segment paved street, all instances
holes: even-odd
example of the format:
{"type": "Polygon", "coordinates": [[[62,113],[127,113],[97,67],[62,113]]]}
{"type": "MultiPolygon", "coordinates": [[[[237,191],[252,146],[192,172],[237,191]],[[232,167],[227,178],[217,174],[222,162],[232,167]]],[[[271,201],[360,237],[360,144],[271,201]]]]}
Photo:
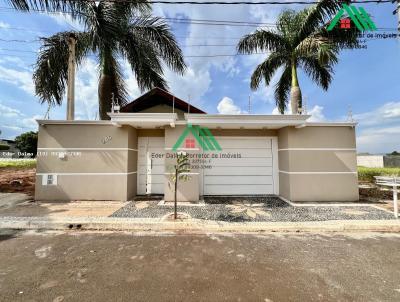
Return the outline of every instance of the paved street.
{"type": "Polygon", "coordinates": [[[0,301],[243,301],[400,301],[400,235],[382,234],[315,235],[298,233],[294,234],[250,235],[146,235],[114,233],[63,232],[55,233],[6,233],[0,236],[0,301]]]}

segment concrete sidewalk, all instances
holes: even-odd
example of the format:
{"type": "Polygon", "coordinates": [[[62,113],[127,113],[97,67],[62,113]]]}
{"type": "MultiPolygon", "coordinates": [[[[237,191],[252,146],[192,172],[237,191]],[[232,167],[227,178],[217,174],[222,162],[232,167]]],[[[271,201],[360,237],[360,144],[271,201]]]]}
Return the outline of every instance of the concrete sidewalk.
{"type": "Polygon", "coordinates": [[[229,222],[198,220],[193,219],[174,221],[164,221],[158,218],[123,218],[101,217],[55,217],[51,218],[41,217],[2,217],[0,223],[0,229],[19,229],[24,230],[28,229],[45,230],[65,230],[70,229],[110,231],[167,232],[194,233],[221,232],[255,233],[270,232],[348,232],[359,231],[382,232],[400,232],[400,220],[342,220],[299,222],[229,222]]]}

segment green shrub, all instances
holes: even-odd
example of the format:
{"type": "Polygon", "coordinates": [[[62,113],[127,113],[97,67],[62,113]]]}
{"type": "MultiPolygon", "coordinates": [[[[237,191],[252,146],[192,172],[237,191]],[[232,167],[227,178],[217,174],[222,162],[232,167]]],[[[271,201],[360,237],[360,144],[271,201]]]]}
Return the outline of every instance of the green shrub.
{"type": "Polygon", "coordinates": [[[9,150],[10,148],[10,146],[4,144],[0,144],[0,151],[3,150],[9,150]]]}
{"type": "Polygon", "coordinates": [[[375,182],[374,176],[391,176],[395,175],[396,176],[400,176],[400,168],[374,168],[362,167],[358,167],[358,177],[359,181],[362,181],[375,182]]]}

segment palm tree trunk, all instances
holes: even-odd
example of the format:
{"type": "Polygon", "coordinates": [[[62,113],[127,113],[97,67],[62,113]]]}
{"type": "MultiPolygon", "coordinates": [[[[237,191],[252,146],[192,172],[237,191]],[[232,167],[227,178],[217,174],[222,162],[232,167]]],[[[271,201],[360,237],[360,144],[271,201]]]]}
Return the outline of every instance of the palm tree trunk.
{"type": "Polygon", "coordinates": [[[101,120],[108,120],[111,118],[106,113],[111,111],[112,94],[113,88],[113,77],[102,72],[100,77],[98,90],[99,106],[99,115],[101,120]]]}
{"type": "Polygon", "coordinates": [[[297,73],[296,64],[294,60],[292,60],[292,76],[291,89],[290,96],[291,108],[292,114],[298,114],[299,110],[299,108],[302,108],[302,97],[301,90],[299,86],[297,73]]]}
{"type": "Polygon", "coordinates": [[[101,60],[100,65],[100,77],[98,89],[99,107],[99,115],[101,120],[109,120],[110,118],[106,113],[111,111],[112,93],[115,89],[115,80],[113,74],[112,68],[113,64],[112,62],[113,58],[112,57],[112,53],[110,49],[105,48],[101,50],[100,56],[101,60]]]}

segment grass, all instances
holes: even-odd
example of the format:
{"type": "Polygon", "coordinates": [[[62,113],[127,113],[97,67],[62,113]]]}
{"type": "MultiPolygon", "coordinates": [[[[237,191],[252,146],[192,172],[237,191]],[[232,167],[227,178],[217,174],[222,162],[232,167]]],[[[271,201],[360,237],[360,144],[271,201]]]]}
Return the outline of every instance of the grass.
{"type": "Polygon", "coordinates": [[[9,168],[28,169],[35,168],[36,166],[36,159],[32,159],[12,160],[4,160],[0,159],[0,169],[5,168],[9,168]]]}
{"type": "Polygon", "coordinates": [[[358,175],[359,181],[375,182],[374,176],[400,176],[400,168],[375,168],[361,167],[362,166],[358,167],[358,175]]]}

